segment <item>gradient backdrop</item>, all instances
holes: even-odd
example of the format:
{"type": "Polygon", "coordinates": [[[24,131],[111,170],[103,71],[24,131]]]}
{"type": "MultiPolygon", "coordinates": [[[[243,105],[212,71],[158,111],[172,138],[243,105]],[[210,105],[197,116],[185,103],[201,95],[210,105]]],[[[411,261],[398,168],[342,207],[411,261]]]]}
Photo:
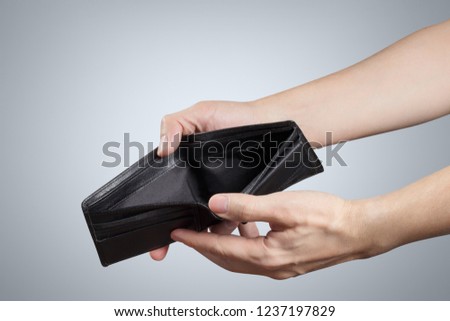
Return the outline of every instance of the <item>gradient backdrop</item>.
{"type": "MultiPolygon", "coordinates": [[[[450,235],[405,246],[379,257],[347,263],[293,279],[278,281],[256,276],[234,274],[217,267],[195,252],[179,244],[174,245],[165,261],[158,263],[143,255],[103,269],[100,264],[79,205],[86,196],[124,169],[101,167],[103,143],[111,140],[122,142],[124,133],[129,132],[132,140],[141,142],[158,141],[160,119],[164,114],[176,111],[203,99],[252,100],[309,81],[355,63],[420,28],[450,18],[449,1],[176,1],[0,1],[0,69],[1,191],[0,214],[0,299],[104,300],[213,300],[316,300],[367,299],[371,300],[450,299],[450,235]]],[[[367,197],[392,191],[450,164],[450,116],[419,126],[348,143],[340,151],[349,167],[327,166],[324,173],[299,184],[293,188],[321,190],[349,198],[367,197]]],[[[325,150],[317,152],[324,160],[325,150]]]]}

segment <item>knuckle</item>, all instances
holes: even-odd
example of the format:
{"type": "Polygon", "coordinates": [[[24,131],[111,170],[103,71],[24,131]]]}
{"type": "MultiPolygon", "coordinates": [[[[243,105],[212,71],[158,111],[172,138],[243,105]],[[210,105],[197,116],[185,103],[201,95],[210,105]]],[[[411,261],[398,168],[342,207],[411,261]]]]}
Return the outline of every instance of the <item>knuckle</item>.
{"type": "Polygon", "coordinates": [[[170,122],[173,116],[173,114],[168,114],[164,115],[161,119],[161,129],[164,130],[166,126],[165,125],[169,122],[170,122]]]}
{"type": "Polygon", "coordinates": [[[267,244],[267,239],[263,239],[262,244],[263,242],[263,247],[264,251],[260,257],[259,264],[261,268],[269,272],[279,272],[287,269],[291,270],[291,266],[292,264],[289,256],[283,255],[283,252],[267,244]]]}
{"type": "Polygon", "coordinates": [[[234,203],[233,210],[235,212],[236,218],[239,221],[248,221],[255,209],[255,202],[249,200],[247,201],[239,198],[232,203],[234,203]]]}
{"type": "Polygon", "coordinates": [[[163,122],[171,119],[173,115],[174,114],[167,114],[163,115],[163,116],[161,120],[163,122]]]}

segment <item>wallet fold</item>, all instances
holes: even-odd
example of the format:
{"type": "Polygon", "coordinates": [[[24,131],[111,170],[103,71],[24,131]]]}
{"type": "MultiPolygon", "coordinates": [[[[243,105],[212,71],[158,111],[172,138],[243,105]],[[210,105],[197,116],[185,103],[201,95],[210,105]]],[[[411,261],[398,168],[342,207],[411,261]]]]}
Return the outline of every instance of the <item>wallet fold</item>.
{"type": "Polygon", "coordinates": [[[82,202],[82,209],[102,265],[106,266],[172,243],[170,232],[177,228],[184,228],[200,231],[221,221],[208,207],[208,198],[217,193],[236,192],[259,195],[280,191],[304,179],[323,171],[321,163],[314,151],[295,122],[290,121],[237,127],[183,136],[177,150],[171,156],[160,158],[155,149],[88,197],[82,202]]]}

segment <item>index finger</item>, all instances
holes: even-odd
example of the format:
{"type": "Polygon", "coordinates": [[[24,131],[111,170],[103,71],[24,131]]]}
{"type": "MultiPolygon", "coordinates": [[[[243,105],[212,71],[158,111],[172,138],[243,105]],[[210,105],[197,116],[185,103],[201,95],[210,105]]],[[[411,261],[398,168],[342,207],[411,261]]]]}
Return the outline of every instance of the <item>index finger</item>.
{"type": "Polygon", "coordinates": [[[205,130],[209,120],[208,111],[204,105],[195,105],[181,111],[171,114],[166,115],[162,118],[160,128],[160,144],[157,151],[158,156],[162,157],[167,156],[175,151],[179,146],[182,136],[192,134],[196,132],[200,132],[205,130]]]}
{"type": "Polygon", "coordinates": [[[262,246],[261,238],[249,238],[233,235],[221,235],[213,233],[197,232],[190,230],[178,229],[171,232],[171,238],[176,241],[182,242],[188,246],[193,248],[200,252],[205,252],[222,257],[226,257],[243,262],[254,264],[257,264],[265,256],[266,252],[265,247],[262,246]]]}

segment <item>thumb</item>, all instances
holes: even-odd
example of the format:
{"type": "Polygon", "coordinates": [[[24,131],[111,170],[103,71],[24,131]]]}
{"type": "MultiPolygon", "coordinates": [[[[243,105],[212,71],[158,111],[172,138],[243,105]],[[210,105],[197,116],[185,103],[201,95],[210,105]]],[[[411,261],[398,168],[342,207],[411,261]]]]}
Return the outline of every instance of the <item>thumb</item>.
{"type": "Polygon", "coordinates": [[[289,215],[289,212],[281,208],[280,200],[277,200],[277,194],[273,194],[261,196],[257,196],[239,193],[229,193],[227,194],[217,194],[211,197],[209,201],[209,206],[212,211],[221,217],[228,220],[244,222],[253,222],[260,221],[272,223],[282,226],[289,226],[292,220],[289,215]]]}
{"type": "Polygon", "coordinates": [[[180,143],[181,137],[183,133],[183,128],[181,124],[175,119],[168,116],[164,116],[161,121],[160,134],[160,141],[159,146],[157,151],[157,155],[161,157],[167,156],[175,151],[178,147],[180,143]]]}

